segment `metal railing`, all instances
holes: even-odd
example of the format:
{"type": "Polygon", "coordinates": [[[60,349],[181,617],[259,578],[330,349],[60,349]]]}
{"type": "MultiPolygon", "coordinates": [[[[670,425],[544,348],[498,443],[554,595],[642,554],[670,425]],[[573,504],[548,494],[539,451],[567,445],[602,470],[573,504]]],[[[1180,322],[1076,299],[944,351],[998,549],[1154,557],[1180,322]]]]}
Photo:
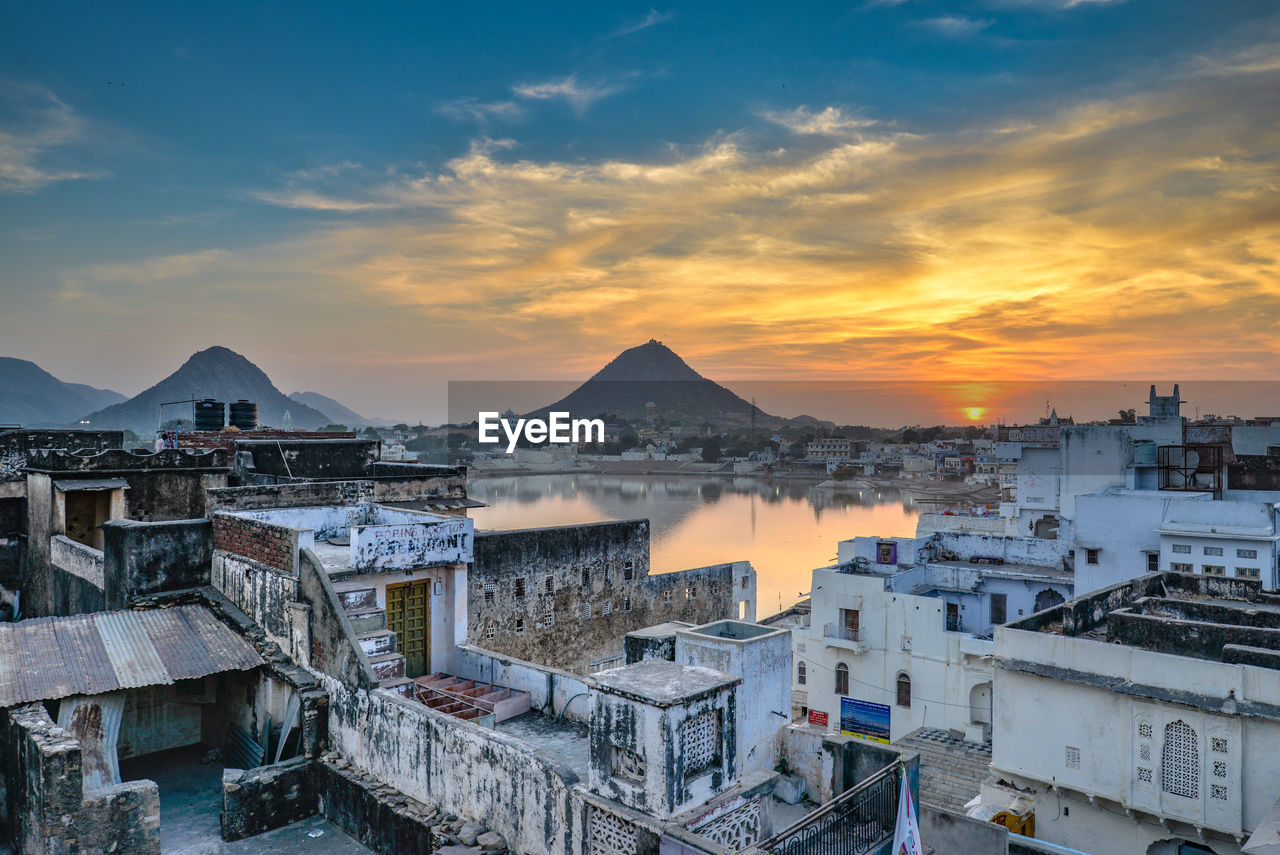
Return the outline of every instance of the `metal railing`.
{"type": "Polygon", "coordinates": [[[823,634],[825,638],[840,639],[857,642],[862,640],[862,632],[861,628],[851,628],[835,623],[826,623],[823,634]]]}
{"type": "Polygon", "coordinates": [[[893,833],[896,819],[901,763],[896,761],[820,807],[800,821],[761,844],[761,849],[773,855],[862,855],[882,845],[893,833]]]}

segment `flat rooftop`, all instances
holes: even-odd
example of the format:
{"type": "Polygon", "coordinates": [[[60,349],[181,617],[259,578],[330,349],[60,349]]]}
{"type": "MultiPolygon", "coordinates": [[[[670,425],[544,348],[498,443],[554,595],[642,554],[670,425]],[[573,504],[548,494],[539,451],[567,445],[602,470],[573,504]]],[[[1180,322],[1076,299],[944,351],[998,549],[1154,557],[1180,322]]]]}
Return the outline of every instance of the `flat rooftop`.
{"type": "Polygon", "coordinates": [[[542,714],[536,711],[531,711],[496,724],[495,730],[500,733],[517,738],[538,749],[573,770],[582,782],[587,782],[590,762],[590,741],[588,727],[580,723],[542,714]]]}
{"type": "Polygon", "coordinates": [[[654,706],[667,707],[692,701],[742,683],[741,677],[703,667],[679,664],[665,660],[647,659],[630,665],[600,672],[594,675],[598,687],[602,691],[623,696],[654,706]]]}
{"type": "Polygon", "coordinates": [[[1008,625],[1009,629],[1089,639],[1162,653],[1280,670],[1280,595],[1262,591],[1257,581],[1175,573],[1150,574],[1075,599],[1008,625]]]}

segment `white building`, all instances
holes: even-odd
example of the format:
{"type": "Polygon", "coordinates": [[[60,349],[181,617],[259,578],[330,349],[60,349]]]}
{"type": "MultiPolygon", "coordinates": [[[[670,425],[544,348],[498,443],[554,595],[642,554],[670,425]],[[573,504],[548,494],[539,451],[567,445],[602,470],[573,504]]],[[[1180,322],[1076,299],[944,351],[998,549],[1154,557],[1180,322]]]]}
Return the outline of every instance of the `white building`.
{"type": "Polygon", "coordinates": [[[1147,575],[996,629],[992,777],[977,812],[989,814],[1014,794],[1034,800],[1036,838],[1096,855],[1235,855],[1280,796],[1280,653],[1280,598],[1260,592],[1256,583],[1178,574],[1147,575]]]}
{"type": "Polygon", "coordinates": [[[838,544],[841,565],[813,571],[810,626],[792,629],[796,668],[792,689],[808,709],[810,724],[881,741],[894,741],[920,727],[961,730],[975,743],[985,740],[990,719],[992,663],[990,633],[993,626],[1063,602],[1072,592],[1072,577],[1054,543],[1031,539],[941,533],[927,538],[858,538],[838,544]],[[1043,564],[1024,563],[1033,556],[1043,564]]]}

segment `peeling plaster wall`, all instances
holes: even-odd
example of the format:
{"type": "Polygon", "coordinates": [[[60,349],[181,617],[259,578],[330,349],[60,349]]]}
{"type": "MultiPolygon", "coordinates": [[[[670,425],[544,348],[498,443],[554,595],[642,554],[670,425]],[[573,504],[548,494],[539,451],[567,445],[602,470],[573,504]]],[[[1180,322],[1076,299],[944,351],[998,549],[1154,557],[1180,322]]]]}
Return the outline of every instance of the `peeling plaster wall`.
{"type": "Polygon", "coordinates": [[[104,588],[108,610],[127,607],[132,598],[160,592],[209,585],[211,554],[211,524],[207,518],[149,523],[127,520],[112,520],[103,525],[106,570],[104,588]]]}
{"type": "Polygon", "coordinates": [[[537,855],[574,851],[572,791],[577,774],[550,757],[513,738],[434,711],[422,705],[386,691],[352,692],[328,676],[322,678],[330,694],[330,745],[348,761],[417,800],[438,802],[444,810],[477,820],[504,835],[511,850],[537,855]]]}
{"type": "Polygon", "coordinates": [[[586,696],[594,681],[568,672],[498,655],[472,645],[463,645],[458,648],[457,676],[530,693],[531,707],[550,715],[562,715],[564,719],[589,725],[590,704],[586,696]]]}

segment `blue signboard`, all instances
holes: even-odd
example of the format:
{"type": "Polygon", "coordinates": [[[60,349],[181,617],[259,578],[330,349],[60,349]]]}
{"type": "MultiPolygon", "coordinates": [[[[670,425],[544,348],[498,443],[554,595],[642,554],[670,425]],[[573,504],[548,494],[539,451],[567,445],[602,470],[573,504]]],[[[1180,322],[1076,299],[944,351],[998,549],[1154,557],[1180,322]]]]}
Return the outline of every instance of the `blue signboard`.
{"type": "Polygon", "coordinates": [[[886,744],[890,743],[890,706],[845,697],[841,697],[840,728],[842,734],[886,744]]]}

